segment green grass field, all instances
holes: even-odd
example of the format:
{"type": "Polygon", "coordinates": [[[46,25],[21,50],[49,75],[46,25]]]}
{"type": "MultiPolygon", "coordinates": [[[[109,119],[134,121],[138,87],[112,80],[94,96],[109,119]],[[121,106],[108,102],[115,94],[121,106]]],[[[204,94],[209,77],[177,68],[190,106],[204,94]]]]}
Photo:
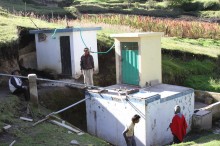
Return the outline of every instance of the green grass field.
{"type": "Polygon", "coordinates": [[[12,13],[14,12],[18,12],[20,11],[25,12],[26,9],[26,12],[34,12],[38,14],[49,14],[51,15],[53,11],[54,14],[58,14],[63,15],[67,13],[63,8],[56,7],[58,8],[49,7],[49,8],[45,6],[37,6],[33,4],[28,4],[24,5],[26,4],[21,0],[15,1],[4,0],[1,0],[0,3],[0,7],[1,7],[6,10],[12,13]]]}
{"type": "Polygon", "coordinates": [[[165,48],[171,50],[177,50],[185,52],[187,52],[195,54],[201,54],[216,58],[219,54],[220,56],[220,40],[209,39],[205,39],[201,38],[197,39],[179,38],[173,37],[163,37],[162,40],[162,48],[165,48]]]}
{"type": "MultiPolygon", "coordinates": [[[[32,124],[34,123],[21,120],[20,119],[19,117],[25,115],[26,110],[24,110],[26,106],[26,102],[20,100],[17,96],[10,95],[5,97],[0,96],[0,107],[1,111],[0,122],[0,127],[7,126],[5,125],[10,123],[11,127],[7,132],[1,133],[3,129],[0,129],[1,136],[0,141],[0,145],[3,146],[8,146],[14,140],[16,140],[15,146],[23,146],[40,145],[49,146],[56,145],[69,146],[72,139],[73,140],[77,140],[82,146],[85,145],[89,145],[87,144],[98,146],[109,146],[109,144],[102,140],[98,138],[92,136],[86,133],[82,135],[78,135],[74,133],[68,133],[68,130],[64,128],[58,126],[46,121],[33,127],[32,124]]],[[[43,107],[39,106],[38,113],[35,113],[35,120],[38,120],[37,121],[41,119],[51,112],[43,107]],[[36,117],[41,117],[40,119],[36,117]]]]}
{"type": "Polygon", "coordinates": [[[38,19],[28,18],[30,17],[25,17],[17,16],[9,14],[6,12],[0,9],[0,45],[5,43],[9,43],[14,41],[18,39],[18,33],[17,35],[18,29],[17,31],[17,26],[20,26],[30,28],[37,29],[34,24],[35,23],[39,28],[52,28],[63,27],[61,26],[56,24],[45,22],[47,21],[42,21],[38,19]],[[32,22],[33,20],[34,22],[33,24],[32,22]]]}

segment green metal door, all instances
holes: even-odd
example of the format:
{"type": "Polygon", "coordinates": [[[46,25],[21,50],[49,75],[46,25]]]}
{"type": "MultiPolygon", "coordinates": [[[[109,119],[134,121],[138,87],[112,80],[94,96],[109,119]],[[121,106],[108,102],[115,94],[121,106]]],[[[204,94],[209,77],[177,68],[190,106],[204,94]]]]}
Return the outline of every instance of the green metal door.
{"type": "Polygon", "coordinates": [[[123,42],[121,43],[122,63],[122,83],[135,85],[139,85],[139,76],[138,53],[138,43],[136,42],[123,42]]]}

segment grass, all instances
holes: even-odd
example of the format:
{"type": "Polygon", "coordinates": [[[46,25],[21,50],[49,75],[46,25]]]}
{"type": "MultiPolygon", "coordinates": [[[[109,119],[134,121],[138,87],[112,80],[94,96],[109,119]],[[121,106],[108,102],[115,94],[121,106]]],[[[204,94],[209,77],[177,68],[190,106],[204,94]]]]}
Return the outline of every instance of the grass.
{"type": "Polygon", "coordinates": [[[199,14],[200,17],[209,18],[220,18],[220,11],[200,11],[199,14]]]}
{"type": "Polygon", "coordinates": [[[191,136],[186,137],[186,138],[183,143],[179,144],[175,144],[174,146],[216,146],[220,145],[220,138],[219,134],[214,134],[210,131],[202,131],[202,132],[195,134],[196,133],[192,133],[188,134],[191,136]],[[193,138],[194,137],[196,138],[193,138]]]}
{"type": "MultiPolygon", "coordinates": [[[[180,81],[181,85],[192,87],[196,89],[200,88],[206,90],[215,91],[219,91],[219,80],[215,77],[216,75],[212,73],[215,63],[211,61],[199,61],[195,60],[188,62],[181,60],[176,59],[174,56],[168,59],[166,55],[163,59],[163,77],[165,83],[176,83],[176,81],[180,81]],[[205,84],[201,88],[201,84],[201,83],[205,84]],[[195,83],[197,80],[198,84],[195,83]]],[[[182,52],[187,52],[195,55],[200,54],[214,58],[220,55],[220,41],[212,39],[201,39],[203,38],[195,39],[182,38],[170,37],[162,37],[162,47],[166,50],[176,50],[182,52]]],[[[16,16],[9,14],[4,10],[0,8],[0,45],[9,43],[18,40],[17,26],[19,26],[36,29],[34,25],[28,17],[16,16]]],[[[113,39],[107,37],[103,37],[103,34],[108,35],[112,33],[134,32],[141,31],[128,26],[120,25],[112,25],[101,23],[96,24],[88,21],[80,21],[69,21],[70,26],[91,27],[102,26],[103,30],[98,33],[98,40],[105,40],[105,42],[101,41],[103,45],[106,41],[107,46],[112,47],[113,39]],[[111,39],[111,41],[107,40],[111,39]]],[[[61,28],[66,25],[64,21],[59,24],[50,23],[37,19],[33,19],[33,20],[39,28],[61,28]]]]}
{"type": "MultiPolygon", "coordinates": [[[[20,101],[17,96],[9,96],[7,97],[0,97],[0,108],[1,112],[0,121],[0,127],[2,127],[6,125],[6,123],[11,125],[12,127],[6,132],[2,133],[1,128],[0,131],[1,137],[0,141],[0,145],[3,146],[8,146],[13,140],[17,140],[16,141],[15,145],[20,146],[40,145],[45,146],[56,145],[69,146],[72,139],[73,140],[77,140],[82,146],[87,144],[91,144],[97,146],[108,146],[109,144],[102,140],[92,136],[88,134],[85,134],[80,136],[74,133],[68,133],[68,130],[64,128],[52,124],[48,122],[44,122],[34,127],[32,125],[33,123],[28,122],[20,120],[19,117],[25,114],[21,111],[27,111],[25,110],[21,110],[26,107],[24,102],[20,101]]],[[[40,113],[36,114],[41,117],[46,117],[44,116],[51,112],[52,111],[50,111],[40,106],[39,107],[39,108],[40,113]]]]}
{"type": "Polygon", "coordinates": [[[220,92],[220,80],[216,73],[215,74],[216,64],[210,60],[205,60],[201,61],[194,59],[190,61],[184,61],[180,59],[168,56],[169,55],[163,55],[162,66],[163,79],[163,83],[175,84],[190,87],[195,89],[202,90],[217,92],[220,92]]]}
{"type": "MultiPolygon", "coordinates": [[[[55,14],[64,15],[67,13],[64,9],[59,7],[55,8],[49,7],[49,8],[45,6],[39,6],[32,4],[26,4],[26,12],[35,12],[35,13],[44,15],[46,14],[51,15],[53,10],[54,15],[55,14]]],[[[21,0],[11,2],[8,0],[1,0],[0,2],[0,6],[6,10],[11,12],[18,11],[16,12],[21,11],[25,12],[25,3],[21,0]]]]}
{"type": "Polygon", "coordinates": [[[210,75],[204,75],[206,74],[200,75],[192,75],[187,78],[184,82],[185,87],[186,86],[189,86],[195,89],[200,90],[211,91],[216,92],[220,92],[220,79],[218,78],[213,78],[215,77],[211,76],[211,72],[210,75]]]}
{"type": "MultiPolygon", "coordinates": [[[[0,44],[2,44],[12,42],[18,39],[18,31],[17,27],[20,26],[30,28],[37,29],[30,19],[29,17],[25,17],[17,16],[9,14],[7,14],[7,16],[0,15],[0,34],[0,44]]],[[[32,17],[32,19],[39,29],[40,28],[52,28],[63,27],[60,25],[52,23],[48,23],[48,22],[37,19],[33,19],[32,17]]]]}
{"type": "Polygon", "coordinates": [[[219,54],[220,56],[220,40],[209,39],[205,39],[201,38],[197,39],[179,38],[173,37],[163,37],[162,40],[162,48],[164,48],[170,50],[177,50],[185,52],[187,52],[195,54],[201,54],[216,58],[219,54]]]}
{"type": "MultiPolygon", "coordinates": [[[[6,126],[4,124],[5,121],[10,123],[14,121],[13,116],[14,118],[14,114],[16,110],[16,103],[18,102],[18,98],[16,98],[13,96],[8,96],[4,98],[0,98],[0,103],[1,101],[0,108],[1,113],[0,120],[0,127],[6,126]]],[[[0,133],[2,132],[2,128],[0,128],[0,133]]]]}

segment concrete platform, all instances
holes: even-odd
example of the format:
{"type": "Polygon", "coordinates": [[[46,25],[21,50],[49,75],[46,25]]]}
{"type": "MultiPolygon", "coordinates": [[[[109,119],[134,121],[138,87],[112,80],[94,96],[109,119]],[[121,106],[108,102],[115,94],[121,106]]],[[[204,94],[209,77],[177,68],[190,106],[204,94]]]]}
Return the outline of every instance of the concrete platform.
{"type": "Polygon", "coordinates": [[[85,92],[85,96],[90,98],[86,102],[87,124],[88,132],[101,138],[115,145],[121,146],[126,145],[124,139],[122,135],[126,123],[131,120],[132,115],[139,114],[141,118],[140,122],[136,125],[135,133],[136,141],[138,146],[163,145],[170,143],[172,140],[172,134],[170,130],[167,130],[174,114],[174,109],[175,105],[179,105],[181,107],[181,111],[184,115],[186,119],[188,126],[187,132],[190,131],[192,120],[192,116],[194,112],[194,89],[179,86],[164,84],[160,84],[153,86],[141,88],[138,86],[119,84],[110,86],[104,88],[109,92],[97,92],[97,90],[88,90],[85,92]],[[134,90],[138,92],[127,93],[128,90],[134,90]]]}
{"type": "MultiPolygon", "coordinates": [[[[110,86],[104,88],[109,91],[107,94],[112,96],[114,98],[118,98],[118,93],[123,92],[127,90],[134,89],[139,89],[139,92],[131,94],[129,94],[129,98],[140,99],[144,99],[157,96],[160,96],[161,99],[164,98],[164,100],[168,100],[176,98],[185,94],[191,93],[193,89],[185,87],[172,85],[166,84],[161,84],[153,86],[142,88],[141,88],[138,86],[129,85],[121,84],[118,84],[110,86]],[[166,99],[167,98],[169,99],[166,99]]],[[[122,97],[123,99],[123,94],[122,97]]],[[[126,96],[125,94],[124,96],[126,96]]]]}

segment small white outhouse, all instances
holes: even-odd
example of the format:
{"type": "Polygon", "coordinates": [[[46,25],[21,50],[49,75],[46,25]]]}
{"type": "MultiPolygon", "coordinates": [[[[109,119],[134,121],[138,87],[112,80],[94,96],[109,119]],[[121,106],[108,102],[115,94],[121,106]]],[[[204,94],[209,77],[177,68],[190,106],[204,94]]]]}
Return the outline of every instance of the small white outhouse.
{"type": "Polygon", "coordinates": [[[194,90],[190,88],[172,85],[164,84],[162,82],[161,45],[161,36],[164,34],[160,32],[145,32],[141,33],[132,33],[114,34],[110,36],[115,39],[116,71],[117,84],[103,88],[106,90],[101,90],[91,89],[87,91],[85,96],[90,98],[86,100],[87,126],[88,132],[101,138],[117,146],[125,146],[126,144],[122,133],[126,125],[131,124],[131,119],[134,114],[139,114],[141,118],[139,123],[135,125],[134,133],[137,145],[138,146],[159,146],[169,144],[172,140],[173,136],[169,128],[168,128],[174,115],[174,109],[175,105],[179,105],[181,107],[181,111],[185,116],[188,126],[187,131],[189,131],[191,126],[192,117],[194,110],[194,90]]]}
{"type": "MultiPolygon", "coordinates": [[[[81,74],[80,67],[80,59],[84,52],[84,48],[87,47],[89,48],[91,52],[97,52],[97,31],[102,29],[100,27],[90,27],[86,28],[74,28],[54,29],[34,30],[30,30],[30,34],[35,34],[36,51],[37,59],[37,69],[42,70],[48,69],[54,71],[55,73],[70,76],[74,78],[79,78],[81,74]]],[[[94,59],[95,71],[97,74],[98,70],[98,57],[97,53],[91,53],[94,59]]]]}
{"type": "Polygon", "coordinates": [[[162,76],[161,53],[161,36],[164,34],[161,32],[141,32],[139,33],[130,33],[114,34],[110,35],[115,39],[116,69],[116,73],[117,83],[120,84],[122,83],[125,84],[139,85],[139,86],[143,87],[147,85],[154,85],[160,83],[162,83],[162,76]]]}

